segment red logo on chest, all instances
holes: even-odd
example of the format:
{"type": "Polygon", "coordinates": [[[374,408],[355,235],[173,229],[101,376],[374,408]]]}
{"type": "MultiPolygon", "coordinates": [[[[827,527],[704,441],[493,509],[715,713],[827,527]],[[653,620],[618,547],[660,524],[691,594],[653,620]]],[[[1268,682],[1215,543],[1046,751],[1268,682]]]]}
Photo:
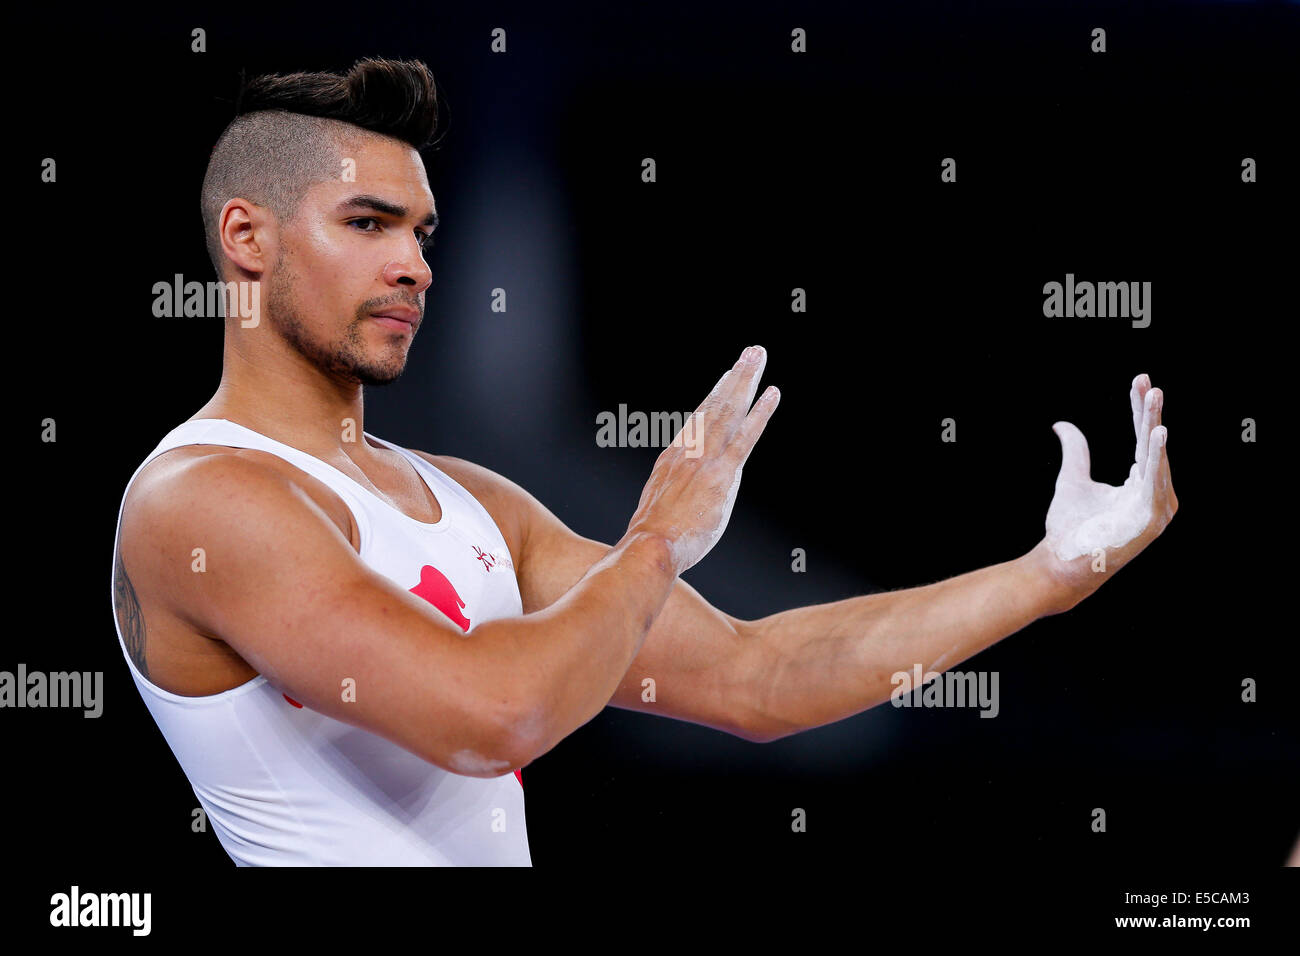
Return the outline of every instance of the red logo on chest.
{"type": "Polygon", "coordinates": [[[466,606],[452,584],[441,572],[431,566],[426,565],[421,568],[421,582],[408,590],[429,602],[445,614],[464,631],[468,631],[471,621],[461,613],[466,606]]]}

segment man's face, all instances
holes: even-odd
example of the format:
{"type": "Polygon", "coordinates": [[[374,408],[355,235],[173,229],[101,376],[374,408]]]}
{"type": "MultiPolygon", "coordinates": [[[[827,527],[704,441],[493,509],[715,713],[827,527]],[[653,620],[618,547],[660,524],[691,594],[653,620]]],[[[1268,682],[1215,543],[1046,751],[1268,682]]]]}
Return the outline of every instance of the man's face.
{"type": "Polygon", "coordinates": [[[372,385],[394,382],[405,368],[408,351],[423,314],[425,291],[432,281],[422,247],[436,225],[436,211],[421,159],[412,147],[388,137],[360,136],[339,147],[342,157],[354,161],[352,181],[344,181],[345,165],[340,161],[339,179],[308,187],[293,217],[280,225],[277,257],[267,276],[266,306],[270,324],[292,347],[325,372],[344,381],[372,385]]]}

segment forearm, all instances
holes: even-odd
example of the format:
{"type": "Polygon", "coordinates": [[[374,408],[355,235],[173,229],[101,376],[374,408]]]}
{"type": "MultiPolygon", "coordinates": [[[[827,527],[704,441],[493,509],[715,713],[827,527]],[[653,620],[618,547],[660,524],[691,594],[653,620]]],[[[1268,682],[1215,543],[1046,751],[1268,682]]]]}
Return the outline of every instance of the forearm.
{"type": "Polygon", "coordinates": [[[888,700],[895,685],[892,676],[920,665],[922,673],[948,669],[1039,618],[1063,609],[1061,591],[1041,570],[1037,549],[1026,556],[922,587],[875,594],[781,612],[752,623],[755,635],[744,665],[752,678],[745,724],[757,739],[770,740],[844,718],[888,700]]]}
{"type": "Polygon", "coordinates": [[[483,625],[507,664],[519,705],[516,737],[522,764],[542,754],[600,712],[615,692],[677,581],[667,540],[657,535],[637,534],[624,539],[593,565],[564,595],[545,609],[522,617],[502,619],[483,625]]]}

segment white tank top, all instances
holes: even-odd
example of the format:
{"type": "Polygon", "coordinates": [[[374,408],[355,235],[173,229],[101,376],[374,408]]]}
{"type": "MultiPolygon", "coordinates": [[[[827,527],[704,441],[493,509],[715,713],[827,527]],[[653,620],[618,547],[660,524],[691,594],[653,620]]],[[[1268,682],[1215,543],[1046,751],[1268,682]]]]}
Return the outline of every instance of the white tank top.
{"type": "MultiPolygon", "coordinates": [[[[220,694],[192,697],[173,694],[151,683],[132,663],[119,629],[119,642],[140,694],[184,771],[223,848],[238,865],[531,865],[520,771],[489,779],[461,776],[442,769],[379,736],[312,711],[275,689],[262,675],[220,694]]],[[[328,485],[350,509],[360,532],[359,558],[369,567],[430,602],[467,633],[484,621],[522,614],[522,604],[508,548],[491,516],[466,489],[418,455],[366,433],[366,437],[407,457],[432,490],[443,512],[436,525],[416,521],[324,461],[226,419],[195,419],[169,432],[136,470],[126,488],[152,458],[178,446],[205,444],[260,449],[276,455],[328,485]]]]}

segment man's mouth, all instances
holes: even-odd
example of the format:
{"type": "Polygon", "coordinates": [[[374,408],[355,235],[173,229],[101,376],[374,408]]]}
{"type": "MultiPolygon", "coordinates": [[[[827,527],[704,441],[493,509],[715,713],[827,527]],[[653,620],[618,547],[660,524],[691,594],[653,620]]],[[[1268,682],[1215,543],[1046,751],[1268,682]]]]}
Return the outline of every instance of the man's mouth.
{"type": "Polygon", "coordinates": [[[394,306],[372,314],[369,317],[386,328],[396,331],[403,332],[414,329],[419,321],[420,315],[417,309],[394,306]]]}

